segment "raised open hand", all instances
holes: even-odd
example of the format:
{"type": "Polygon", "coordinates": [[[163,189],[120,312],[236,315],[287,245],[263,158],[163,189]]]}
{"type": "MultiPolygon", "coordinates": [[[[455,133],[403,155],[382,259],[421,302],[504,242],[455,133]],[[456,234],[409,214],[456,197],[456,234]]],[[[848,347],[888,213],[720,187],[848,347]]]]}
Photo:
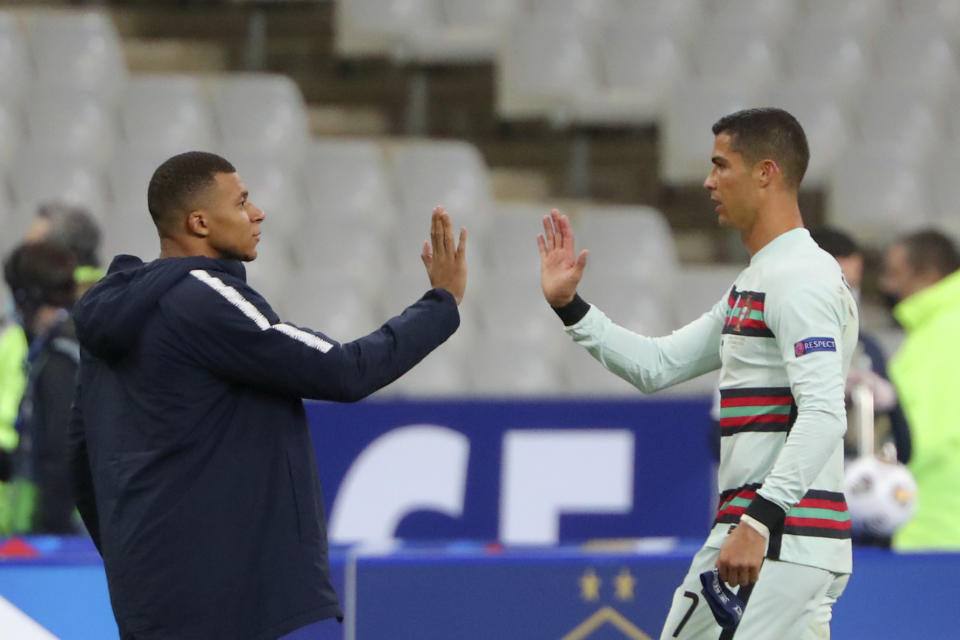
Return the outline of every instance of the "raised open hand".
{"type": "Polygon", "coordinates": [[[433,209],[429,242],[424,242],[421,258],[425,266],[432,287],[445,289],[452,294],[459,306],[464,294],[467,276],[466,253],[466,230],[461,227],[459,241],[455,245],[450,215],[443,207],[439,206],[433,209]]]}
{"type": "Polygon", "coordinates": [[[538,235],[537,240],[541,257],[541,284],[545,298],[551,306],[560,307],[572,302],[586,265],[588,250],[583,250],[577,255],[574,250],[574,237],[568,217],[560,214],[555,208],[549,215],[543,217],[544,233],[538,235]]]}

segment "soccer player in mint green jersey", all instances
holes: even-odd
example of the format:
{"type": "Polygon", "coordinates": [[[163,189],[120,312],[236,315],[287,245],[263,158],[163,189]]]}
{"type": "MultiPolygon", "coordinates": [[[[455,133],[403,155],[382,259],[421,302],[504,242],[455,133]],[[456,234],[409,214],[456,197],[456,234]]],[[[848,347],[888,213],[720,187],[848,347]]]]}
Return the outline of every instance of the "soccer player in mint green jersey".
{"type": "Polygon", "coordinates": [[[721,459],[718,473],[719,507],[712,529],[675,595],[660,639],[734,639],[739,640],[828,638],[832,607],[844,589],[852,569],[849,515],[842,491],[843,467],[842,439],[846,428],[844,383],[858,335],[858,308],[835,260],[816,245],[803,225],[796,195],[810,156],[804,131],[794,117],[780,109],[749,109],[723,117],[713,127],[712,168],[704,184],[714,202],[719,223],[737,229],[751,256],[750,263],[702,317],[664,337],[645,337],[619,326],[576,293],[587,261],[587,251],[576,253],[569,219],[555,211],[544,218],[544,234],[539,236],[542,290],[574,341],[586,348],[603,366],[647,394],[720,368],[721,416],[721,459]],[[701,594],[700,573],[714,569],[747,603],[738,627],[724,629],[718,624],[701,594]]]}

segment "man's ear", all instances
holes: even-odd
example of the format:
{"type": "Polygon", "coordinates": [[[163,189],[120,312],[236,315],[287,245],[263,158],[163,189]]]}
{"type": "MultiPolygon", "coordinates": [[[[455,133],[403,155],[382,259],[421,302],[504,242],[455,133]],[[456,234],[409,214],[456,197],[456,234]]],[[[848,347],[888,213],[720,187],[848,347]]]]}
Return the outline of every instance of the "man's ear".
{"type": "Polygon", "coordinates": [[[780,168],[774,160],[768,158],[760,161],[755,165],[754,173],[761,187],[766,187],[770,185],[777,176],[781,176],[780,168]]]}
{"type": "Polygon", "coordinates": [[[197,236],[204,237],[208,236],[210,232],[207,222],[207,215],[206,211],[202,209],[198,209],[188,213],[186,220],[187,228],[190,233],[197,236]]]}

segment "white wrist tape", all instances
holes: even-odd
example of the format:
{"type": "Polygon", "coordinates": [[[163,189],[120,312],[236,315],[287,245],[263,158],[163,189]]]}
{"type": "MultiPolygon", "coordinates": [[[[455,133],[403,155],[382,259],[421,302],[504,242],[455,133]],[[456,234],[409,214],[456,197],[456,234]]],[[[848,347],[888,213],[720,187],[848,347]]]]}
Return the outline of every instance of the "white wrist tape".
{"type": "Polygon", "coordinates": [[[749,515],[743,514],[740,519],[740,523],[746,524],[759,533],[768,541],[770,537],[770,532],[768,527],[759,521],[749,515]]]}

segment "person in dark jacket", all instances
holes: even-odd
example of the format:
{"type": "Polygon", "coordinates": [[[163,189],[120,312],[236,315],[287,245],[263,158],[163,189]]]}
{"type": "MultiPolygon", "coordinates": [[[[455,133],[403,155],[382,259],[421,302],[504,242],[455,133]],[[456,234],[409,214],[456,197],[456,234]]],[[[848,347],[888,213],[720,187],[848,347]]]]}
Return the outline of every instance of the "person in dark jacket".
{"type": "Polygon", "coordinates": [[[430,237],[421,254],[433,289],[374,333],[343,344],[322,333],[281,322],[268,303],[246,284],[243,262],[255,259],[264,213],[249,201],[247,190],[231,163],[210,153],[190,152],[168,159],[155,172],[148,187],[148,207],[161,237],[161,257],[147,264],[129,255],[115,258],[106,276],[77,303],[74,314],[81,350],[81,371],[71,426],[79,510],[103,558],[114,613],[123,640],[273,639],[318,620],[344,616],[330,581],[324,512],[311,440],[301,398],[354,402],[392,382],[452,335],[460,324],[457,307],[466,287],[465,230],[454,240],[449,214],[438,207],[433,213],[430,237]]]}
{"type": "Polygon", "coordinates": [[[26,383],[16,422],[19,442],[13,456],[12,527],[14,531],[50,534],[74,534],[81,530],[74,516],[74,494],[68,459],[67,435],[79,358],[79,350],[69,312],[75,300],[74,270],[76,263],[72,252],[54,244],[42,242],[35,244],[23,244],[14,249],[4,264],[4,274],[27,340],[26,383]]]}

